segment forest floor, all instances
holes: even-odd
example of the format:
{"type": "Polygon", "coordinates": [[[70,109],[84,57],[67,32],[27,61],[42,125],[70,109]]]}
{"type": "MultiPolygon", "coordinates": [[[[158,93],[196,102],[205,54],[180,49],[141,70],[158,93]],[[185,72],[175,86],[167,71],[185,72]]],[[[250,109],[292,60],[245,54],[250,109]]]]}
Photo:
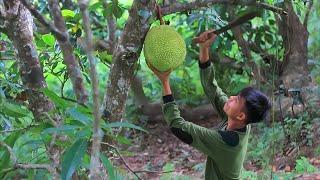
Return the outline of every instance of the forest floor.
{"type": "MultiPolygon", "coordinates": [[[[193,148],[182,142],[173,135],[167,125],[163,122],[149,122],[146,128],[151,132],[148,134],[143,133],[143,135],[139,134],[133,135],[136,141],[127,147],[122,147],[122,150],[132,153],[134,155],[123,155],[124,158],[128,166],[135,171],[144,171],[137,173],[140,178],[149,180],[166,179],[165,177],[180,177],[187,176],[191,179],[204,179],[204,172],[206,157],[204,155],[193,148]],[[170,171],[166,173],[162,173],[160,172],[170,171]]],[[[287,172],[294,171],[296,159],[297,149],[288,148],[284,153],[276,153],[275,157],[269,171],[278,172],[287,172]]],[[[311,164],[320,169],[320,156],[315,156],[313,151],[320,143],[320,136],[318,133],[314,138],[314,142],[312,147],[308,146],[299,147],[299,154],[304,154],[308,159],[311,164]]],[[[257,166],[254,162],[247,160],[244,165],[245,170],[260,173],[264,171],[261,167],[257,166]]],[[[207,120],[200,120],[194,123],[209,128],[214,127],[217,123],[216,118],[214,117],[207,120]]],[[[319,174],[300,175],[297,179],[320,179],[320,172],[319,174]]],[[[113,159],[113,161],[117,166],[121,166],[123,169],[127,169],[124,164],[120,159],[113,159]]],[[[315,132],[320,126],[315,126],[315,132]]],[[[254,133],[254,128],[251,134],[254,133]]]]}

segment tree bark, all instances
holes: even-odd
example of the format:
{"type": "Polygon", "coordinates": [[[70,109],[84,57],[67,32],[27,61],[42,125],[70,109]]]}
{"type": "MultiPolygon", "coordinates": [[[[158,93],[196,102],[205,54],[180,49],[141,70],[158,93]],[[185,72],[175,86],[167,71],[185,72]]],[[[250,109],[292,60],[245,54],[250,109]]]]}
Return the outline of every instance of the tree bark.
{"type": "Polygon", "coordinates": [[[288,12],[288,16],[283,16],[277,21],[278,23],[280,33],[282,36],[285,49],[285,54],[280,73],[280,78],[284,84],[288,88],[300,88],[309,84],[308,70],[307,61],[308,45],[307,45],[309,33],[308,32],[306,26],[304,26],[302,22],[300,22],[299,18],[295,12],[291,1],[284,1],[284,9],[288,12]]]}
{"type": "MultiPolygon", "coordinates": [[[[48,112],[54,109],[54,105],[39,89],[47,87],[40,64],[38,57],[36,48],[33,42],[33,19],[28,9],[17,0],[8,0],[4,2],[5,11],[3,11],[1,15],[3,19],[5,32],[13,44],[17,51],[18,59],[18,63],[20,70],[20,75],[28,96],[28,100],[29,104],[28,107],[33,114],[36,120],[46,119],[50,119],[54,126],[58,127],[62,121],[60,116],[55,113],[52,119],[48,114],[48,112]]],[[[53,135],[53,140],[50,144],[46,146],[48,155],[52,162],[53,172],[52,170],[53,179],[59,179],[58,169],[59,167],[62,150],[54,143],[56,138],[61,139],[63,138],[57,135],[53,135]]],[[[3,4],[0,4],[0,9],[2,9],[3,4]]]]}
{"type": "Polygon", "coordinates": [[[41,116],[44,112],[48,112],[54,108],[53,104],[49,100],[43,93],[38,90],[47,87],[40,64],[36,48],[33,42],[33,19],[29,11],[17,0],[10,1],[4,1],[7,5],[5,21],[6,23],[5,31],[9,38],[13,43],[17,51],[18,59],[18,63],[20,70],[20,74],[22,81],[23,85],[25,86],[28,97],[29,104],[29,108],[33,114],[35,118],[39,120],[41,116]]]}
{"type": "Polygon", "coordinates": [[[49,4],[50,10],[54,20],[54,23],[58,30],[64,34],[66,35],[65,39],[63,39],[56,37],[63,55],[64,61],[66,65],[69,76],[72,83],[74,92],[76,96],[78,103],[83,104],[85,104],[88,100],[88,94],[84,86],[84,81],[81,72],[79,64],[73,52],[74,50],[72,45],[69,39],[69,35],[66,27],[64,19],[61,13],[61,11],[58,0],[49,0],[49,4]]]}
{"type": "Polygon", "coordinates": [[[100,127],[100,119],[101,119],[99,111],[100,111],[99,92],[99,84],[96,66],[97,65],[96,60],[93,54],[93,35],[90,24],[88,5],[89,5],[89,1],[83,0],[78,0],[78,2],[82,16],[83,23],[83,27],[85,32],[86,44],[86,51],[87,55],[90,65],[90,75],[92,87],[93,101],[93,116],[94,120],[93,123],[92,148],[90,164],[90,169],[89,178],[94,180],[97,179],[101,179],[101,175],[100,162],[100,151],[102,135],[100,127]]]}

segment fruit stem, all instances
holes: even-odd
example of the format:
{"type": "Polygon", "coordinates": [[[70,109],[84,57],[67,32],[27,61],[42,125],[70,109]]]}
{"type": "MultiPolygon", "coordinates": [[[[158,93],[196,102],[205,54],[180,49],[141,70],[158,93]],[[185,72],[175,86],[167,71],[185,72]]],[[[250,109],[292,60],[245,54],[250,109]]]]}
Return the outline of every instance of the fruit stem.
{"type": "Polygon", "coordinates": [[[157,18],[160,20],[160,25],[164,25],[164,22],[162,18],[161,7],[157,4],[155,5],[156,7],[157,18]]]}

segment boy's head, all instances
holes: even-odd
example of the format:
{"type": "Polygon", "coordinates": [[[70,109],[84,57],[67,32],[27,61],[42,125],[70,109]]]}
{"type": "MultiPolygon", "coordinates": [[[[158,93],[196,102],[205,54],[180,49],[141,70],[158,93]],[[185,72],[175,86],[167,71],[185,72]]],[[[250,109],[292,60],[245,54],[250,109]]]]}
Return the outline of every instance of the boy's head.
{"type": "Polygon", "coordinates": [[[246,124],[259,122],[265,119],[271,106],[271,104],[267,96],[260,91],[255,89],[251,87],[247,87],[247,88],[242,89],[237,96],[230,96],[228,100],[225,104],[223,108],[228,117],[232,119],[232,120],[241,121],[245,123],[246,124]]]}

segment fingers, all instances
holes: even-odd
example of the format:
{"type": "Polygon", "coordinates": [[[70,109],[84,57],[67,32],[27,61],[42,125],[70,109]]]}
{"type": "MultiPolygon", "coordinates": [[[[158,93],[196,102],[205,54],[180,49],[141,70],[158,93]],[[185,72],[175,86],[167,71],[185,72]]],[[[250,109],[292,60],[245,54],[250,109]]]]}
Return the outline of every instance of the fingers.
{"type": "Polygon", "coordinates": [[[161,72],[165,75],[169,75],[172,71],[172,69],[170,69],[164,72],[161,72]]]}
{"type": "Polygon", "coordinates": [[[217,36],[216,34],[212,33],[209,35],[209,42],[213,42],[217,36]]]}
{"type": "Polygon", "coordinates": [[[161,72],[159,71],[155,68],[149,63],[146,61],[146,63],[149,68],[152,72],[158,76],[161,72]]]}
{"type": "Polygon", "coordinates": [[[208,38],[208,32],[203,32],[199,37],[201,42],[206,41],[208,38]]]}
{"type": "Polygon", "coordinates": [[[149,68],[150,69],[154,72],[157,71],[153,66],[146,61],[146,63],[149,68]]]}

